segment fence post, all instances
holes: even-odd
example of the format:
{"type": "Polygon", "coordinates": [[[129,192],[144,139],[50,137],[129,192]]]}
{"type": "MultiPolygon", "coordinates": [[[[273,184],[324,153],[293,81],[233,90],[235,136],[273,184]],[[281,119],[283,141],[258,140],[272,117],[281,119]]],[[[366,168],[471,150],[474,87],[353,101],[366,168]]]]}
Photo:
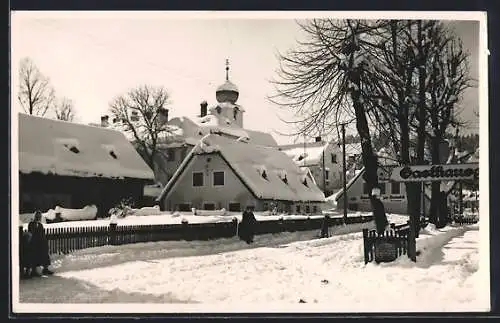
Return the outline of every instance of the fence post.
{"type": "Polygon", "coordinates": [[[232,221],[232,223],[235,228],[234,232],[236,233],[232,236],[235,237],[233,236],[238,236],[239,223],[237,218],[235,216],[232,221]]]}
{"type": "Polygon", "coordinates": [[[368,241],[368,229],[364,228],[363,231],[363,236],[364,254],[364,259],[365,265],[369,262],[368,241]]]}
{"type": "Polygon", "coordinates": [[[115,223],[110,223],[109,226],[110,240],[110,244],[112,245],[116,245],[116,232],[117,224],[115,223]]]}

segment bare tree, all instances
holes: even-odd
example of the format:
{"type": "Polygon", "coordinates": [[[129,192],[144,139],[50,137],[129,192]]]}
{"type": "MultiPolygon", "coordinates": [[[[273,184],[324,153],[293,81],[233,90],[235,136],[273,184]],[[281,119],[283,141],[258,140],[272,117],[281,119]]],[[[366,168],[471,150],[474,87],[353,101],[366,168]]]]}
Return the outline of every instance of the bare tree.
{"type": "Polygon", "coordinates": [[[55,98],[54,90],[51,86],[48,78],[42,74],[30,58],[25,58],[21,60],[19,72],[19,85],[18,100],[25,112],[31,115],[44,116],[53,106],[55,98]]]}
{"type": "MultiPolygon", "coordinates": [[[[293,110],[300,119],[294,122],[298,127],[297,135],[314,132],[320,123],[327,129],[338,132],[338,124],[342,121],[355,121],[357,130],[361,141],[363,163],[365,167],[364,178],[371,192],[372,188],[379,186],[377,172],[377,158],[374,152],[370,132],[370,121],[367,116],[370,108],[366,103],[365,90],[371,86],[366,77],[371,65],[369,53],[374,44],[371,39],[378,29],[388,23],[384,21],[338,20],[325,19],[309,21],[300,25],[307,35],[307,40],[298,42],[297,48],[280,57],[281,66],[278,72],[278,80],[274,81],[277,93],[269,99],[279,105],[293,110]]],[[[384,231],[387,220],[385,213],[370,193],[370,198],[374,212],[378,232],[384,231]]]]}
{"type": "Polygon", "coordinates": [[[124,94],[117,97],[110,103],[110,109],[115,125],[125,131],[133,135],[135,145],[150,167],[154,170],[155,158],[159,152],[158,146],[160,139],[168,134],[168,127],[166,123],[168,116],[168,109],[166,108],[169,99],[169,95],[166,89],[162,87],[155,87],[147,85],[143,85],[133,89],[124,94]]]}
{"type": "Polygon", "coordinates": [[[56,117],[57,120],[68,121],[73,121],[75,116],[75,112],[74,108],[73,103],[70,99],[64,97],[61,99],[57,100],[56,104],[55,102],[54,110],[56,117]]]}

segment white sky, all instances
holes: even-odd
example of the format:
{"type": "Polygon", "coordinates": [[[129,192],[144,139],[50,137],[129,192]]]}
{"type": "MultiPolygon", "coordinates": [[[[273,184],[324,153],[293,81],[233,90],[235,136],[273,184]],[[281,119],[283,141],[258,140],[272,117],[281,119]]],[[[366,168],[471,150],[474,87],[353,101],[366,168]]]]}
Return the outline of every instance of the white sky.
{"type": "MultiPolygon", "coordinates": [[[[11,17],[12,81],[13,98],[17,97],[17,72],[20,59],[27,56],[33,60],[43,74],[49,77],[57,95],[68,97],[74,102],[78,117],[76,121],[84,123],[99,122],[100,116],[108,112],[108,103],[116,96],[124,93],[131,88],[144,84],[167,87],[171,96],[170,116],[194,116],[199,113],[199,102],[206,100],[211,104],[215,104],[215,88],[225,81],[225,58],[231,61],[230,79],[239,87],[240,95],[238,102],[245,108],[244,127],[254,130],[287,132],[287,126],[277,117],[277,113],[287,117],[267,100],[266,96],[272,94],[273,88],[269,81],[276,76],[278,61],[275,55],[278,50],[282,52],[292,48],[300,36],[300,29],[290,15],[283,19],[218,19],[207,19],[214,16],[204,15],[205,19],[183,19],[172,15],[116,13],[102,15],[61,12],[57,14],[14,12],[11,17]]],[[[469,22],[457,23],[457,31],[473,54],[471,76],[478,79],[478,50],[479,23],[469,22]]],[[[472,111],[478,108],[478,90],[473,88],[466,96],[464,118],[478,123],[472,111]]],[[[281,145],[290,142],[291,138],[272,133],[281,145]]],[[[13,100],[13,111],[19,108],[17,100],[13,100]]]]}

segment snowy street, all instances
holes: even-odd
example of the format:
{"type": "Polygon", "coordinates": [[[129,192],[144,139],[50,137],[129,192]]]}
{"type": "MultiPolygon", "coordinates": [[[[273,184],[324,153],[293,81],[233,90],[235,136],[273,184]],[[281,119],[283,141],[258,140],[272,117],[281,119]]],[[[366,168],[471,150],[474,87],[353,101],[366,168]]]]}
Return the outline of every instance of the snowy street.
{"type": "MultiPolygon", "coordinates": [[[[450,227],[439,230],[429,227],[424,230],[417,241],[417,248],[422,252],[415,265],[405,255],[393,263],[377,265],[372,263],[364,266],[361,224],[356,228],[338,228],[336,235],[325,239],[316,239],[313,231],[258,236],[253,247],[235,239],[201,242],[167,242],[131,245],[83,250],[55,261],[56,275],[50,278],[22,281],[20,287],[20,301],[33,303],[183,303],[224,304],[222,311],[231,311],[250,303],[257,312],[274,305],[278,310],[291,305],[295,311],[313,304],[333,312],[434,311],[470,311],[487,309],[489,305],[488,293],[481,294],[481,282],[478,270],[479,257],[478,253],[479,237],[478,226],[450,227]],[[298,304],[301,299],[307,304],[298,304]]],[[[171,311],[181,311],[178,304],[171,311]]],[[[164,305],[159,311],[170,311],[164,305]]]]}

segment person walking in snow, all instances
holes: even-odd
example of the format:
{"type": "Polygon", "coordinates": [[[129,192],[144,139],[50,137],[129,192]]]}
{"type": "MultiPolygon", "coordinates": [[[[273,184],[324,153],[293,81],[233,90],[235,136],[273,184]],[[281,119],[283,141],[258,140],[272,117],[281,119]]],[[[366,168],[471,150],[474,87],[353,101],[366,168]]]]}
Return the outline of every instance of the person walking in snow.
{"type": "Polygon", "coordinates": [[[380,234],[384,232],[389,224],[385,215],[385,209],[383,204],[380,199],[380,189],[376,187],[374,188],[373,188],[371,193],[372,199],[373,211],[373,215],[375,220],[377,233],[380,234]],[[382,220],[378,219],[383,219],[383,222],[382,220]]]}
{"type": "Polygon", "coordinates": [[[41,211],[36,211],[34,215],[34,219],[28,224],[28,231],[31,235],[31,239],[29,245],[30,252],[29,250],[32,270],[31,271],[31,276],[41,276],[37,271],[38,266],[43,266],[42,275],[50,275],[54,273],[48,268],[51,263],[49,252],[48,242],[43,225],[41,222],[42,216],[41,211]]]}
{"type": "Polygon", "coordinates": [[[247,206],[245,211],[243,212],[242,219],[241,223],[240,223],[238,232],[240,239],[244,241],[248,244],[249,244],[253,243],[255,232],[255,226],[257,225],[257,221],[251,209],[251,207],[247,206]]]}
{"type": "Polygon", "coordinates": [[[116,208],[114,208],[110,210],[110,235],[111,245],[115,245],[116,243],[116,230],[118,222],[118,214],[119,210],[116,208]]]}

